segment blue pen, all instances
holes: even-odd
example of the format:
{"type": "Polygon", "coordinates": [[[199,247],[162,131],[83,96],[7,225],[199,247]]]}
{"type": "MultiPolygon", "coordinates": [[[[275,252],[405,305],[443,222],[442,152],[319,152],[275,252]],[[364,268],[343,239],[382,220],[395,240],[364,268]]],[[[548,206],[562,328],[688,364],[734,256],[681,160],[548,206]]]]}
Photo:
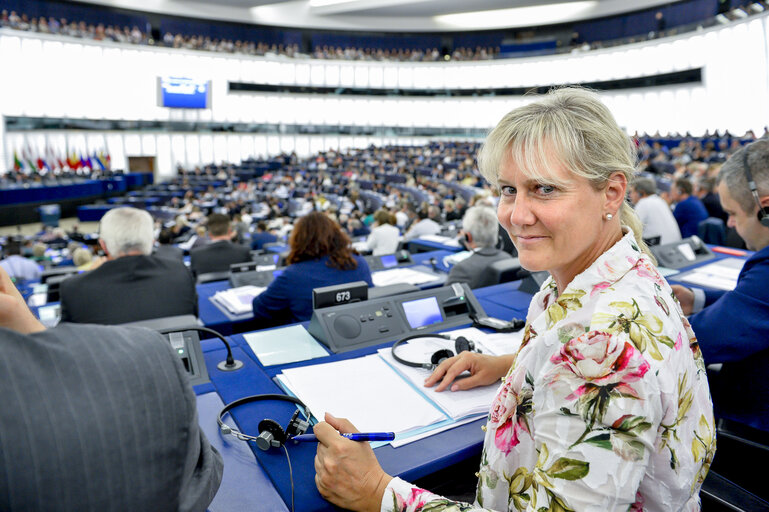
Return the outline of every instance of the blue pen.
{"type": "MultiPolygon", "coordinates": [[[[395,432],[376,432],[374,433],[342,433],[341,436],[353,441],[391,441],[395,439],[395,432]]],[[[291,438],[292,441],[299,442],[317,442],[317,437],[313,434],[301,434],[291,438]]]]}

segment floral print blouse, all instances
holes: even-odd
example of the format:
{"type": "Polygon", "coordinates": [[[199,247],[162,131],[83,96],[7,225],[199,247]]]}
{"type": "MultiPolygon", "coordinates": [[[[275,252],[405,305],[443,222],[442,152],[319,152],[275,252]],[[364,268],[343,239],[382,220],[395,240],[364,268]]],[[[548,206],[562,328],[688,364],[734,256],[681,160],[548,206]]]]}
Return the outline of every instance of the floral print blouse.
{"type": "Polygon", "coordinates": [[[714,419],[704,364],[696,339],[671,290],[647,256],[640,251],[627,227],[625,236],[572,281],[559,297],[553,278],[545,282],[530,304],[523,341],[510,370],[503,380],[488,417],[475,505],[453,502],[396,478],[390,483],[382,501],[381,511],[439,511],[490,510],[506,511],[699,511],[699,490],[715,453],[714,419]]]}

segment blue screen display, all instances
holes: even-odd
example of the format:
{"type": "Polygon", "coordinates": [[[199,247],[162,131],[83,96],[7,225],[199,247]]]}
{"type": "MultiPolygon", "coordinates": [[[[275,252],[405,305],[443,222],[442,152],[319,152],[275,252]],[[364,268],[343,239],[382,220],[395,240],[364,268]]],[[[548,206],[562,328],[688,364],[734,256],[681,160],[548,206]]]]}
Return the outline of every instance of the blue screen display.
{"type": "Polygon", "coordinates": [[[381,256],[381,262],[384,268],[389,268],[393,267],[397,265],[397,261],[395,255],[393,254],[394,255],[389,255],[381,256]]]}
{"type": "Polygon", "coordinates": [[[173,108],[199,108],[204,109],[209,107],[208,94],[209,96],[209,82],[205,80],[199,80],[187,78],[171,77],[162,77],[160,82],[161,106],[173,108]]]}
{"type": "Polygon", "coordinates": [[[444,319],[435,296],[401,303],[408,322],[411,328],[416,329],[440,322],[444,319]]]}

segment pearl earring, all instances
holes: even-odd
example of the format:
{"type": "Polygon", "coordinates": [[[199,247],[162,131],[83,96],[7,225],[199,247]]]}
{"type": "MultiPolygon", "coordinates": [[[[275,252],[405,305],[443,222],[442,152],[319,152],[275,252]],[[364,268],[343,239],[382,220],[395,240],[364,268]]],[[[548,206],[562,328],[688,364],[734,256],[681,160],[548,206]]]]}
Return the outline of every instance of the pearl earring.
{"type": "Polygon", "coordinates": [[[613,218],[613,214],[609,213],[606,214],[606,219],[609,220],[611,220],[613,218]]]}

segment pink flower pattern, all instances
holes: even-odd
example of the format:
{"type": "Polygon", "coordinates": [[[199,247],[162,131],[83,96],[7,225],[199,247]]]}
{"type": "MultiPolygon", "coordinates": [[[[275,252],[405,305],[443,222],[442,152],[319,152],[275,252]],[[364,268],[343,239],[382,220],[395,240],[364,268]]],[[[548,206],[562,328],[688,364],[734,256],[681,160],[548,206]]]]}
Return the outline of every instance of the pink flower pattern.
{"type": "Polygon", "coordinates": [[[591,331],[572,339],[561,347],[560,351],[553,355],[550,360],[557,367],[551,372],[550,383],[561,382],[569,384],[574,390],[566,399],[573,400],[583,396],[594,387],[608,387],[617,392],[634,397],[639,398],[637,393],[630,384],[641,379],[649,369],[649,365],[638,350],[628,341],[620,342],[617,335],[596,331],[591,331]]]}

